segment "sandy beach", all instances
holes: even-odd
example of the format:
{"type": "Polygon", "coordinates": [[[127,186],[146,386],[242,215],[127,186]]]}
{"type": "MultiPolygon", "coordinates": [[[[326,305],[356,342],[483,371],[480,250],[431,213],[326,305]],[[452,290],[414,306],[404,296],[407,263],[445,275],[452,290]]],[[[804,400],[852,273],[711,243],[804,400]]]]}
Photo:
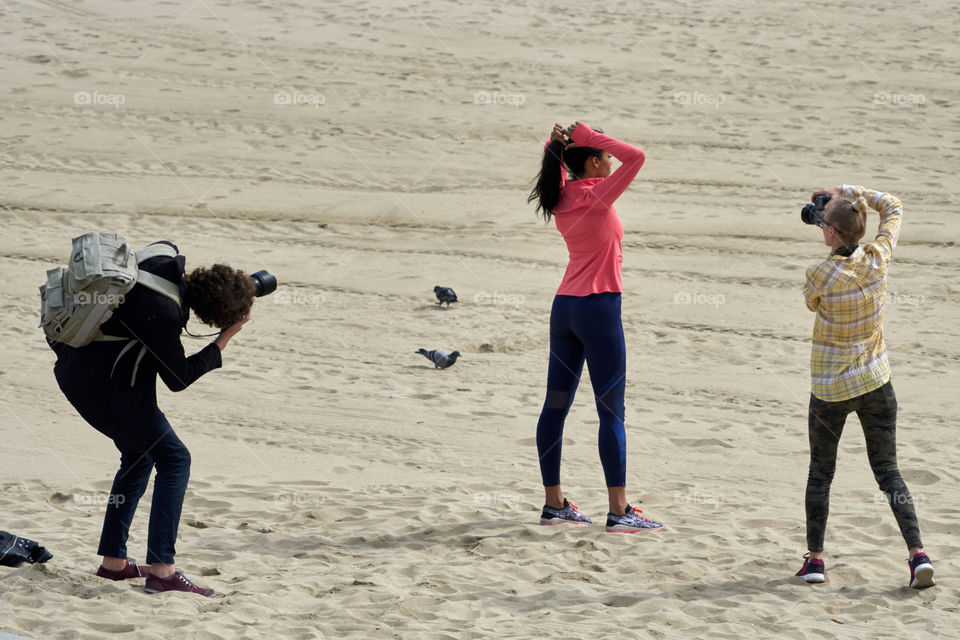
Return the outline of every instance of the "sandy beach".
{"type": "MultiPolygon", "coordinates": [[[[0,529],[39,541],[55,555],[47,564],[0,569],[0,632],[47,640],[178,636],[196,640],[359,638],[960,638],[957,403],[960,321],[956,166],[960,149],[960,27],[957,2],[882,3],[592,3],[406,2],[6,0],[0,3],[0,483],[0,529]],[[281,287],[255,303],[252,320],[224,351],[224,365],[178,395],[159,385],[160,405],[194,459],[177,547],[177,564],[217,597],[143,593],[143,581],[111,582],[95,577],[97,540],[119,453],[78,416],[56,387],[52,354],[37,326],[43,272],[66,261],[72,237],[91,230],[120,232],[138,247],[163,238],[175,242],[191,267],[219,262],[277,274],[281,287]],[[597,524],[572,530],[537,526],[543,498],[534,436],[547,374],[549,308],[568,258],[560,233],[538,220],[526,200],[549,130],[578,119],[645,150],[648,161],[617,205],[624,226],[623,319],[627,351],[628,498],[666,526],[659,534],[604,534],[606,495],[597,450],[597,417],[586,371],[564,434],[564,491],[597,524]],[[895,193],[904,203],[904,226],[890,275],[885,331],[898,398],[900,468],[912,493],[939,585],[921,592],[907,588],[907,550],[868,464],[862,431],[851,416],[842,439],[827,534],[828,582],[809,586],[792,577],[803,556],[810,342],[813,316],[802,303],[804,270],[827,255],[819,230],[800,223],[799,210],[815,188],[844,182],[895,193]],[[463,359],[442,372],[414,352],[419,348],[459,349],[463,359]],[[461,301],[446,310],[435,305],[434,285],[453,286],[461,301]]],[[[130,555],[145,559],[149,490],[132,525],[130,555]]],[[[189,353],[208,342],[183,338],[189,353]]]]}

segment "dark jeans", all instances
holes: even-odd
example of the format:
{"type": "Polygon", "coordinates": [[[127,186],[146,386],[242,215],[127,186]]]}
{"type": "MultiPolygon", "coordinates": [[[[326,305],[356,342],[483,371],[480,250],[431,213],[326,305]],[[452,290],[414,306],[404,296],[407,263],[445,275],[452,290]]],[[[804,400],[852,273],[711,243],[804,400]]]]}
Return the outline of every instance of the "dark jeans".
{"type": "Polygon", "coordinates": [[[121,466],[115,477],[104,520],[98,555],[127,558],[126,544],[131,523],[139,501],[144,493],[154,466],[157,470],[150,515],[146,562],[174,563],[175,544],[185,493],[189,478],[191,458],[188,450],[176,435],[159,408],[155,412],[155,423],[144,428],[138,444],[130,444],[127,439],[114,441],[121,453],[121,466]]]}
{"type": "Polygon", "coordinates": [[[838,402],[825,402],[811,395],[809,413],[810,466],[805,498],[808,550],[822,553],[829,506],[829,493],[836,466],[837,449],[847,415],[855,411],[860,421],[865,437],[869,462],[880,489],[885,493],[908,548],[922,546],[913,500],[898,470],[896,455],[896,425],[897,403],[892,385],[889,381],[882,387],[852,399],[838,402]]]}
{"type": "Polygon", "coordinates": [[[599,418],[598,447],[607,486],[625,486],[626,456],[624,417],[625,370],[625,347],[621,318],[621,294],[610,292],[581,297],[559,295],[555,297],[550,318],[550,353],[546,396],[538,424],[536,436],[543,486],[560,485],[562,437],[565,419],[573,402],[584,363],[588,364],[599,418]]]}

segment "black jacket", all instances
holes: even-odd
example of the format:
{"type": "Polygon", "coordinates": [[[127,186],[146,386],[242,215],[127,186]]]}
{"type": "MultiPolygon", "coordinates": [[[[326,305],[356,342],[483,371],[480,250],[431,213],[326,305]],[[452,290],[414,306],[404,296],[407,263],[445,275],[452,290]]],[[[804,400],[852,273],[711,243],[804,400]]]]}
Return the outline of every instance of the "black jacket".
{"type": "MultiPolygon", "coordinates": [[[[125,441],[134,444],[151,431],[157,410],[156,379],[158,374],[171,391],[181,391],[209,371],[221,367],[221,352],[214,342],[187,358],[180,337],[190,314],[167,297],[141,285],[135,285],[107,322],[101,325],[101,333],[140,341],[119,356],[130,341],[97,341],[78,349],[61,343],[49,343],[58,356],[54,371],[61,390],[83,418],[98,430],[116,440],[118,445],[125,441]],[[147,347],[137,366],[142,346],[147,347]]],[[[175,258],[156,257],[142,263],[139,268],[181,284],[181,296],[184,290],[184,257],[179,255],[175,258]]]]}

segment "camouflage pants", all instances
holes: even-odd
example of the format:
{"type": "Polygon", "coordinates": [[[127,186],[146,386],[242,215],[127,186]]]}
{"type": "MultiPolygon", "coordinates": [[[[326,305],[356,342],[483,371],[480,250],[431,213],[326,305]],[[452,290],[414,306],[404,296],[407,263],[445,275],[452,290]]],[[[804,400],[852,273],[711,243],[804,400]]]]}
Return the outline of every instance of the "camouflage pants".
{"type": "Polygon", "coordinates": [[[824,535],[829,509],[829,493],[836,466],[838,444],[847,416],[855,411],[859,418],[865,437],[869,462],[880,489],[885,493],[908,548],[922,545],[913,500],[899,472],[896,457],[896,424],[897,402],[892,385],[889,381],[882,387],[855,398],[838,402],[825,402],[811,395],[809,410],[810,465],[805,498],[808,550],[818,552],[823,550],[824,535]]]}

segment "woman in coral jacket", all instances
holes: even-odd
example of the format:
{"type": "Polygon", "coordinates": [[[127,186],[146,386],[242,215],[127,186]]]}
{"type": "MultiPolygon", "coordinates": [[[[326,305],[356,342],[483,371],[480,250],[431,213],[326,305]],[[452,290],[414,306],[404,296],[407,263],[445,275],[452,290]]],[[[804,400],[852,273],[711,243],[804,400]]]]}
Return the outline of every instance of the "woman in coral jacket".
{"type": "Polygon", "coordinates": [[[566,242],[570,260],[552,306],[550,321],[550,353],[546,396],[536,432],[545,500],[540,522],[544,525],[570,524],[587,525],[593,522],[565,498],[560,483],[562,434],[565,418],[570,410],[585,360],[592,380],[599,420],[599,451],[608,491],[609,507],[606,531],[628,533],[658,530],[663,527],[626,502],[626,452],[624,420],[625,362],[626,353],[621,320],[621,276],[623,227],[613,204],[634,179],[646,158],[643,151],[578,123],[566,129],[556,124],[544,152],[541,170],[528,200],[536,203],[546,222],[553,220],[566,242]],[[611,158],[621,161],[621,166],[611,174],[611,158]]]}

